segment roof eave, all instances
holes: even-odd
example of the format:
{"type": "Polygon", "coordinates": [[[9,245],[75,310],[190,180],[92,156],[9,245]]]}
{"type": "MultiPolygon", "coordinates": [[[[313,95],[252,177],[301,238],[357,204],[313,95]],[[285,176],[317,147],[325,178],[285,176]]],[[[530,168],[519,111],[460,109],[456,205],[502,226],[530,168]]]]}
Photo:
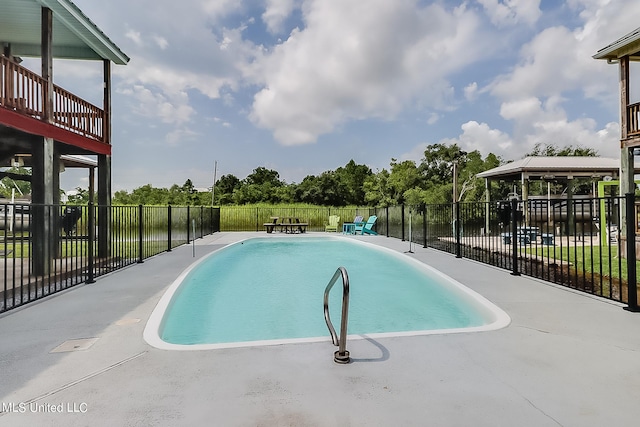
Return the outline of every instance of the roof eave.
{"type": "Polygon", "coordinates": [[[52,10],[56,14],[56,18],[61,22],[80,39],[92,50],[97,54],[99,58],[108,59],[116,64],[123,65],[127,64],[130,58],[116,45],[85,15],[74,4],[67,0],[35,0],[40,4],[52,10]],[[69,20],[71,19],[89,33],[89,36],[85,36],[82,31],[78,31],[77,27],[69,20]]]}
{"type": "Polygon", "coordinates": [[[592,58],[596,59],[616,60],[623,57],[628,56],[633,60],[640,60],[640,33],[637,29],[632,35],[628,35],[612,43],[604,48],[599,50],[592,58]]]}

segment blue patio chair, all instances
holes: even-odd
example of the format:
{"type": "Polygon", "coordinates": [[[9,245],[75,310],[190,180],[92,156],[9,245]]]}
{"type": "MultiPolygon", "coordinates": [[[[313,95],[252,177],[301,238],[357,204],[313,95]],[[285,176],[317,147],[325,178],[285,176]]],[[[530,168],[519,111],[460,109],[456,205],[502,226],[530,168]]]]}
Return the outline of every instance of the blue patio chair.
{"type": "Polygon", "coordinates": [[[359,215],[354,218],[354,221],[351,223],[343,223],[343,234],[355,234],[355,229],[357,225],[363,226],[361,225],[365,224],[362,222],[363,218],[363,217],[359,215]]]}
{"type": "Polygon", "coordinates": [[[362,235],[366,234],[377,235],[377,231],[376,233],[372,228],[375,224],[377,219],[377,216],[373,215],[368,218],[368,219],[366,223],[360,223],[360,225],[356,224],[355,231],[357,235],[359,231],[362,235]]]}

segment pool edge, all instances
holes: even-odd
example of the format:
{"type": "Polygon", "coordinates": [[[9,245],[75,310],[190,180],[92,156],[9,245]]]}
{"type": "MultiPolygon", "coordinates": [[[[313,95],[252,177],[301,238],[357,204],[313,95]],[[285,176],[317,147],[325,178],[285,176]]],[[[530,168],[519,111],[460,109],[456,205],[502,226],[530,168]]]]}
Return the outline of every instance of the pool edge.
{"type": "MultiPolygon", "coordinates": [[[[248,240],[262,237],[250,237],[233,242],[215,250],[188,266],[172,283],[165,291],[153,310],[145,326],[142,337],[152,347],[165,350],[192,351],[279,345],[303,343],[331,342],[330,336],[287,339],[249,341],[226,343],[204,344],[174,344],[164,341],[159,334],[164,322],[164,315],[175,295],[178,288],[189,273],[201,263],[221,250],[248,240]]],[[[426,269],[450,283],[460,294],[475,304],[479,304],[491,315],[491,319],[487,319],[488,323],[484,325],[460,328],[391,332],[347,335],[348,340],[358,339],[403,337],[483,332],[498,330],[507,327],[511,322],[510,316],[502,309],[479,293],[473,290],[430,265],[392,249],[376,244],[355,239],[347,239],[357,244],[373,246],[414,263],[422,268],[426,269]]],[[[316,238],[344,239],[349,237],[333,236],[312,236],[316,238]]]]}

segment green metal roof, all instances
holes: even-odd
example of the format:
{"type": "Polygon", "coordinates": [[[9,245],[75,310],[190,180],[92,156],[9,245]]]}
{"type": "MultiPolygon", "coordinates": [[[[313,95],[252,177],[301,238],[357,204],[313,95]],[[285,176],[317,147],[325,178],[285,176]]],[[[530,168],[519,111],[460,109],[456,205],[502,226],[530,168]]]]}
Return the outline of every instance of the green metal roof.
{"type": "Polygon", "coordinates": [[[41,57],[41,12],[42,6],[51,9],[53,13],[53,54],[54,58],[96,60],[107,59],[117,64],[124,65],[129,61],[129,57],[124,53],[74,4],[68,0],[0,0],[0,45],[10,43],[12,56],[41,57]]]}
{"type": "Polygon", "coordinates": [[[616,41],[598,51],[593,57],[595,59],[599,59],[616,60],[625,56],[630,56],[630,59],[636,61],[640,61],[640,28],[637,28],[616,41]]]}

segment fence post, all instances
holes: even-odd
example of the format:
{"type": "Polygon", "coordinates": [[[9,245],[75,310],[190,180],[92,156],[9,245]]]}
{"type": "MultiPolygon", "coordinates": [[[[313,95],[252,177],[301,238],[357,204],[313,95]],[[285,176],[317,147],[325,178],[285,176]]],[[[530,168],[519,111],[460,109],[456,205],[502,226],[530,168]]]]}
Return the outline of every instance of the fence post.
{"type": "Polygon", "coordinates": [[[423,248],[427,248],[428,247],[427,240],[427,205],[423,203],[422,215],[423,213],[423,248]]]}
{"type": "Polygon", "coordinates": [[[454,221],[455,243],[455,258],[462,258],[461,252],[460,231],[460,203],[454,200],[454,204],[455,214],[454,221]]]}
{"type": "Polygon", "coordinates": [[[88,202],[88,240],[87,244],[88,256],[88,276],[86,282],[84,282],[88,284],[95,283],[94,274],[94,249],[95,229],[95,225],[94,206],[93,202],[88,202]]]}
{"type": "Polygon", "coordinates": [[[186,220],[187,236],[186,243],[189,244],[190,242],[190,206],[187,206],[187,222],[186,220]]]}
{"type": "Polygon", "coordinates": [[[168,205],[167,216],[168,221],[167,232],[168,246],[167,251],[170,252],[172,251],[172,217],[171,213],[172,213],[171,205],[168,205]]]}
{"type": "Polygon", "coordinates": [[[143,263],[143,236],[144,232],[143,215],[143,206],[141,203],[138,208],[138,212],[139,232],[139,256],[138,263],[143,263]]]}
{"type": "Polygon", "coordinates": [[[518,246],[519,240],[517,234],[517,199],[514,198],[511,202],[511,235],[512,257],[512,270],[511,275],[520,276],[518,268],[518,246]]]}
{"type": "Polygon", "coordinates": [[[387,206],[385,207],[386,213],[386,237],[389,237],[389,207],[387,206]]]}
{"type": "Polygon", "coordinates": [[[200,238],[203,238],[204,236],[204,215],[203,211],[204,207],[202,206],[200,206],[200,238]]]}
{"type": "Polygon", "coordinates": [[[401,231],[402,229],[401,236],[401,240],[404,241],[405,241],[405,207],[404,202],[401,206],[401,231]]]}
{"type": "Polygon", "coordinates": [[[635,229],[636,231],[635,210],[635,193],[627,193],[625,196],[626,222],[626,245],[627,267],[628,304],[625,308],[626,310],[634,312],[639,312],[637,293],[636,249],[635,229]]]}

